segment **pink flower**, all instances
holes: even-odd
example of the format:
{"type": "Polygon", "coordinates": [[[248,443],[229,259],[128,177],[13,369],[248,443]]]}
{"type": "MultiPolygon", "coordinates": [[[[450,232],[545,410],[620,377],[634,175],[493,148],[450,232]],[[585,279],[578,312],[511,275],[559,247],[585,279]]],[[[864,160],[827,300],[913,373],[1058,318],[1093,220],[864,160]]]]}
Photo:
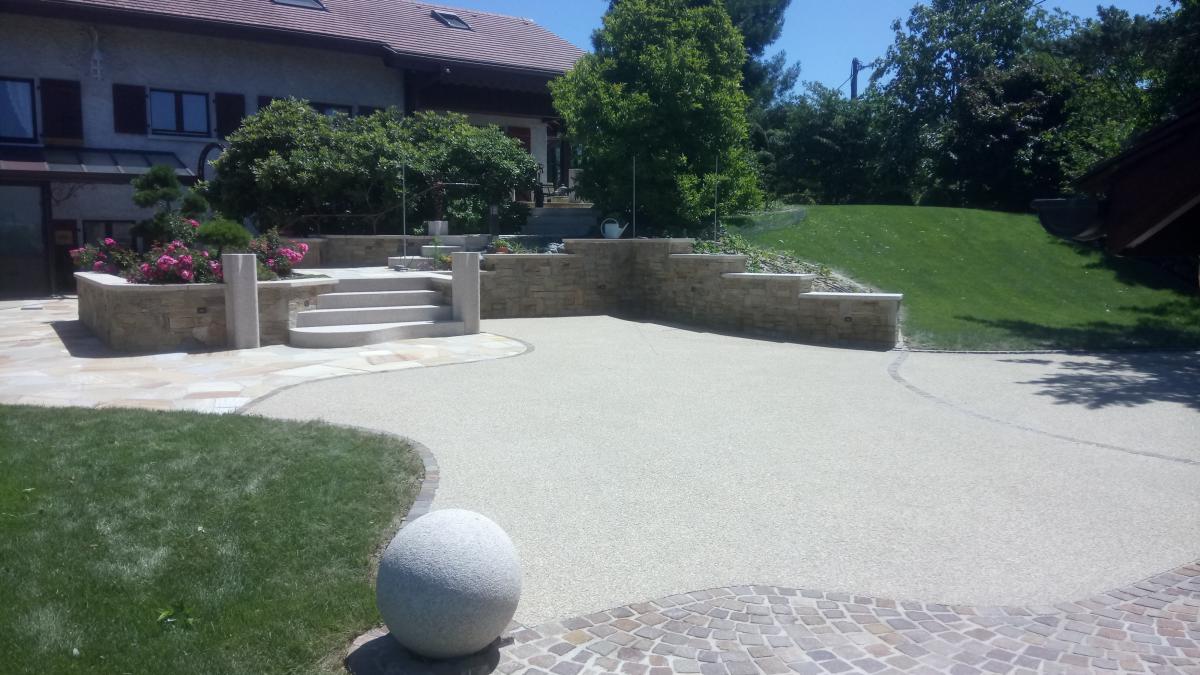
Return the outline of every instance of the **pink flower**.
{"type": "Polygon", "coordinates": [[[190,268],[193,264],[193,257],[190,255],[181,255],[178,260],[178,264],[182,267],[190,268]]]}
{"type": "Polygon", "coordinates": [[[169,270],[172,267],[177,264],[177,260],[168,255],[163,255],[158,259],[156,264],[159,269],[165,271],[169,270]]]}
{"type": "Polygon", "coordinates": [[[110,237],[103,239],[104,246],[112,247],[117,245],[116,241],[110,237]]]}
{"type": "Polygon", "coordinates": [[[193,277],[192,271],[185,269],[180,272],[180,276],[183,280],[188,282],[192,281],[193,277]]]}
{"type": "Polygon", "coordinates": [[[301,242],[296,244],[296,248],[303,254],[307,254],[309,247],[306,243],[301,242]]]}
{"type": "Polygon", "coordinates": [[[190,224],[193,229],[198,228],[200,224],[199,222],[193,219],[188,219],[186,222],[190,224]]]}
{"type": "Polygon", "coordinates": [[[139,267],[142,274],[148,277],[152,274],[152,270],[151,266],[147,263],[142,263],[139,267]]]}
{"type": "Polygon", "coordinates": [[[207,250],[205,250],[201,252],[202,257],[207,258],[208,258],[210,254],[209,253],[207,250]]]}
{"type": "Polygon", "coordinates": [[[276,261],[274,258],[268,258],[265,264],[268,268],[272,268],[273,269],[275,267],[276,261]]]}
{"type": "Polygon", "coordinates": [[[98,272],[103,270],[105,266],[104,262],[98,260],[93,263],[93,270],[98,272]]]}

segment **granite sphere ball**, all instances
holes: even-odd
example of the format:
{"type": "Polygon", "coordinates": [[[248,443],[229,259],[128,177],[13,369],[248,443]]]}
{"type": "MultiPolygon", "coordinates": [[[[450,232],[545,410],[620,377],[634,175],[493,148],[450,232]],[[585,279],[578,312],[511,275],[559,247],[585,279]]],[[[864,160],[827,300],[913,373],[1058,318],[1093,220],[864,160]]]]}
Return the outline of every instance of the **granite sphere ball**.
{"type": "Polygon", "coordinates": [[[515,547],[505,532],[491,520],[475,512],[459,509],[445,509],[431,512],[414,520],[401,529],[386,549],[381,559],[377,581],[377,605],[390,632],[403,647],[423,657],[438,659],[462,657],[481,651],[501,635],[515,614],[521,590],[521,569],[515,547]]]}

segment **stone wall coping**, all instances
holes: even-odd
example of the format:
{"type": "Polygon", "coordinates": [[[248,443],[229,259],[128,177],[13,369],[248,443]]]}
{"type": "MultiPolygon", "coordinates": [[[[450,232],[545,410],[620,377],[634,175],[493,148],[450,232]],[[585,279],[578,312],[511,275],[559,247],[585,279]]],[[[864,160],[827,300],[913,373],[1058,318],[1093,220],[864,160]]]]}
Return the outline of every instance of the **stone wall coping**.
{"type": "Polygon", "coordinates": [[[798,297],[818,300],[833,301],[849,300],[870,301],[870,300],[881,301],[901,302],[904,296],[898,293],[857,293],[835,292],[809,292],[800,294],[798,297]]]}
{"type": "Polygon", "coordinates": [[[500,254],[485,254],[485,259],[490,260],[494,260],[507,258],[534,259],[561,259],[569,257],[573,257],[577,254],[569,253],[504,253],[500,254]]]}
{"type": "MultiPolygon", "coordinates": [[[[136,284],[127,282],[124,278],[110,274],[90,272],[75,272],[76,279],[97,286],[102,286],[109,290],[116,292],[146,293],[187,292],[201,292],[219,290],[223,291],[224,285],[215,283],[177,284],[136,284]]],[[[337,284],[337,279],[325,277],[289,279],[261,282],[257,283],[259,287],[275,288],[298,287],[326,284],[337,284]]]]}
{"type": "Polygon", "coordinates": [[[795,279],[804,280],[813,280],[817,278],[818,274],[805,273],[734,273],[723,273],[721,277],[733,279],[772,279],[791,280],[795,279]]]}
{"type": "Polygon", "coordinates": [[[620,244],[676,243],[684,242],[693,244],[695,240],[691,238],[649,238],[627,239],[585,238],[565,238],[562,243],[567,244],[571,242],[587,243],[620,244]]]}
{"type": "Polygon", "coordinates": [[[684,259],[688,260],[703,259],[708,259],[722,261],[744,260],[747,256],[740,254],[710,254],[694,253],[680,254],[669,254],[669,259],[684,259]]]}

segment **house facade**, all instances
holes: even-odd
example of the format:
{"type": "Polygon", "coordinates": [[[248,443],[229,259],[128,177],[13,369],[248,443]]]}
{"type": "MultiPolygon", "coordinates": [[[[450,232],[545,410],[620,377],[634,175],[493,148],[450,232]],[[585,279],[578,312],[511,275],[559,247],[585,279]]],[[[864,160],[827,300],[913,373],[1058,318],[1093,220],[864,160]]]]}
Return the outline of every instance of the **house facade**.
{"type": "Polygon", "coordinates": [[[582,52],[529,20],[398,0],[0,0],[0,296],[27,296],[71,289],[70,248],[109,237],[130,243],[133,224],[149,215],[131,203],[129,181],[153,164],[169,164],[186,183],[204,177],[223,140],[244,118],[276,98],[303,97],[322,112],[360,115],[384,108],[458,111],[480,124],[496,124],[523,142],[543,168],[543,183],[567,183],[570,150],[557,134],[557,122],[546,84],[572,66],[582,52]]]}

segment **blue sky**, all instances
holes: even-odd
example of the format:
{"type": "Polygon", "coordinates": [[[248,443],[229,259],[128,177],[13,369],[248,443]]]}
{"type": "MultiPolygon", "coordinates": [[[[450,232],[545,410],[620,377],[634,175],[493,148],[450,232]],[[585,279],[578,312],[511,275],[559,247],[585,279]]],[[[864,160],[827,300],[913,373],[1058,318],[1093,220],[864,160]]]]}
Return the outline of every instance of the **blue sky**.
{"type": "MultiPolygon", "coordinates": [[[[894,18],[906,16],[915,0],[793,0],[787,14],[783,37],[771,48],[785,50],[790,61],[800,61],[802,67],[801,80],[814,80],[833,87],[840,85],[848,75],[851,58],[858,57],[865,61],[881,56],[892,40],[890,25],[894,18]]],[[[608,0],[440,0],[450,5],[522,16],[532,19],[582,48],[589,49],[591,32],[598,27],[608,0]]],[[[1077,15],[1094,15],[1097,4],[1114,5],[1134,13],[1150,14],[1159,4],[1168,4],[1166,0],[1057,0],[1046,0],[1045,7],[1058,7],[1077,15]]]]}

